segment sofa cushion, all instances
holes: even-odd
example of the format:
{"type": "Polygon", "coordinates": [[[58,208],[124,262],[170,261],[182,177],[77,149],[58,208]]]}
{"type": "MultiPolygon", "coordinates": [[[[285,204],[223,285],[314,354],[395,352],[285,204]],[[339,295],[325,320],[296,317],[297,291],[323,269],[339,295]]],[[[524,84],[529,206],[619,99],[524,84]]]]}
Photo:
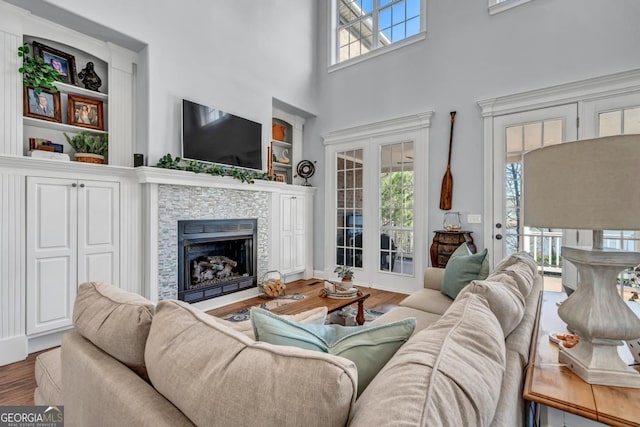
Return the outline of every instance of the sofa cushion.
{"type": "Polygon", "coordinates": [[[396,425],[400,419],[404,425],[419,426],[434,426],[446,424],[452,426],[486,426],[490,424],[496,410],[505,366],[505,352],[504,339],[500,325],[491,311],[485,298],[478,294],[467,293],[456,300],[442,318],[426,329],[414,335],[396,354],[374,379],[356,402],[350,418],[350,426],[396,425]]]}
{"type": "Polygon", "coordinates": [[[516,328],[506,339],[505,343],[508,350],[512,350],[516,352],[520,355],[523,368],[529,361],[530,346],[532,339],[540,296],[542,289],[542,278],[539,274],[534,282],[532,290],[525,300],[525,312],[522,320],[516,328]]]}
{"type": "MultiPolygon", "coordinates": [[[[466,242],[464,242],[451,254],[450,258],[462,255],[463,256],[472,255],[473,253],[466,242]]],[[[489,275],[490,271],[490,266],[489,257],[486,255],[482,263],[481,269],[479,273],[479,277],[485,278],[489,275]]]]}
{"type": "Polygon", "coordinates": [[[41,354],[36,357],[34,369],[37,387],[34,393],[34,403],[37,405],[63,405],[62,390],[61,353],[61,348],[59,347],[41,354]]]}
{"type": "Polygon", "coordinates": [[[304,324],[284,319],[266,310],[252,307],[251,318],[257,340],[277,345],[292,346],[331,354],[347,358],[355,363],[358,371],[358,395],[362,392],[379,371],[395,353],[401,345],[405,343],[414,331],[416,324],[415,318],[409,318],[390,323],[379,323],[360,326],[322,325],[304,324]]]}
{"type": "Polygon", "coordinates": [[[79,333],[98,347],[142,376],[146,376],[144,355],[145,347],[154,311],[154,304],[141,296],[105,283],[89,282],[80,285],[73,310],[73,325],[79,333]]]}
{"type": "Polygon", "coordinates": [[[503,282],[496,282],[488,280],[480,281],[479,280],[473,281],[459,293],[458,298],[466,293],[471,292],[481,295],[486,298],[490,308],[498,320],[502,328],[505,337],[509,335],[519,324],[524,316],[525,306],[525,299],[520,292],[513,278],[506,276],[503,282]]]}
{"type": "Polygon", "coordinates": [[[532,273],[535,274],[537,273],[538,266],[531,254],[524,252],[518,252],[508,256],[503,259],[496,265],[491,273],[498,272],[508,267],[517,263],[522,263],[528,266],[532,273]]]}
{"type": "Polygon", "coordinates": [[[397,306],[389,311],[373,320],[372,324],[381,323],[389,323],[409,318],[416,318],[416,326],[414,330],[413,335],[429,326],[437,321],[442,315],[431,313],[408,307],[397,306]]]}
{"type": "Polygon", "coordinates": [[[487,269],[482,267],[487,255],[487,248],[481,252],[477,254],[451,256],[446,265],[441,287],[441,292],[451,298],[455,299],[460,291],[473,280],[482,280],[486,278],[487,269]]]}
{"type": "MultiPolygon", "coordinates": [[[[321,325],[325,323],[327,317],[328,311],[327,307],[318,307],[293,315],[280,315],[280,317],[297,322],[321,325]]],[[[234,322],[223,319],[219,319],[217,320],[229,327],[245,334],[250,338],[255,339],[252,323],[250,319],[238,322],[234,322]]]]}
{"type": "Polygon", "coordinates": [[[400,302],[400,306],[412,308],[434,314],[443,315],[453,302],[453,299],[443,294],[439,290],[429,289],[422,289],[413,293],[400,302]]]}
{"type": "Polygon", "coordinates": [[[158,303],[148,339],[145,355],[149,376],[154,387],[178,408],[196,425],[254,425],[258,422],[262,426],[345,426],[356,395],[357,373],[354,363],[344,358],[298,348],[257,343],[243,334],[224,325],[215,318],[180,301],[163,301],[158,303]]]}
{"type": "Polygon", "coordinates": [[[530,268],[524,263],[516,263],[493,273],[487,278],[490,280],[499,282],[503,282],[506,280],[504,276],[510,277],[516,284],[521,294],[526,298],[530,293],[538,273],[532,273],[530,268]]]}

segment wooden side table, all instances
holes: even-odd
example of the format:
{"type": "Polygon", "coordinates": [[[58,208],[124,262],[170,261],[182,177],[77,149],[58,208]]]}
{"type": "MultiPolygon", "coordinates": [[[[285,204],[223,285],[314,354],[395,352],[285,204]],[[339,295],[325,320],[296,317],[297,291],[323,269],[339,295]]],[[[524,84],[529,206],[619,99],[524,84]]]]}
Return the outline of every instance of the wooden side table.
{"type": "MultiPolygon", "coordinates": [[[[535,331],[533,337],[525,381],[523,397],[531,403],[533,409],[528,413],[534,416],[534,425],[599,426],[603,423],[615,426],[640,426],[640,389],[627,388],[588,384],[563,365],[558,362],[558,346],[549,341],[548,335],[555,332],[566,332],[566,325],[557,315],[557,303],[567,298],[564,293],[544,291],[542,297],[535,331]]],[[[621,346],[618,351],[624,361],[631,365],[634,361],[626,346],[621,346]]]]}
{"type": "Polygon", "coordinates": [[[466,242],[472,253],[476,253],[476,247],[471,236],[472,232],[468,231],[456,231],[436,230],[430,250],[431,265],[434,267],[444,268],[446,265],[451,255],[462,243],[466,242]]]}

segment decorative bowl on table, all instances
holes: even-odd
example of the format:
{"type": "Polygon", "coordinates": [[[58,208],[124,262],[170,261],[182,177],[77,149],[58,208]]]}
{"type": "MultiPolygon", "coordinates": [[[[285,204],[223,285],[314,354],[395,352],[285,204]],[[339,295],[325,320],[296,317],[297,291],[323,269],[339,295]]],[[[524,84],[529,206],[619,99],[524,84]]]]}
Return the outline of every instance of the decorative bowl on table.
{"type": "Polygon", "coordinates": [[[325,285],[322,291],[325,297],[335,299],[347,299],[355,297],[358,293],[357,288],[351,286],[351,282],[346,284],[342,283],[329,281],[325,281],[325,285]]]}

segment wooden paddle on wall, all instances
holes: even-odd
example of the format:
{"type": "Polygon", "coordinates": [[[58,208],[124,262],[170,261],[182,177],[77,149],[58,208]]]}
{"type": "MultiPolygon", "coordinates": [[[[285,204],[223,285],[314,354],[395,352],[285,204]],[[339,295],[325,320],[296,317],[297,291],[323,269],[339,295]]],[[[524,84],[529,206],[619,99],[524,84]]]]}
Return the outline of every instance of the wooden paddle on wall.
{"type": "Polygon", "coordinates": [[[452,145],[453,135],[454,121],[456,113],[455,111],[451,112],[450,111],[451,121],[450,140],[449,145],[448,162],[446,171],[442,181],[440,201],[440,209],[445,210],[450,210],[452,206],[452,197],[453,179],[451,171],[451,165],[452,145]]]}

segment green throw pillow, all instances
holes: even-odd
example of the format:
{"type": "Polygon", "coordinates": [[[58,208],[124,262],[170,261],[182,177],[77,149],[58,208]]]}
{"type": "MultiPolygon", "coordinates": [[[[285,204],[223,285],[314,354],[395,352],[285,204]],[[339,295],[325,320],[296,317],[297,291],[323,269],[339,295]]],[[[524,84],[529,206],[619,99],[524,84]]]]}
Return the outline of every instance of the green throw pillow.
{"type": "Polygon", "coordinates": [[[338,325],[320,325],[304,324],[284,319],[266,310],[258,308],[251,308],[251,318],[256,340],[276,345],[287,345],[336,355],[349,359],[355,363],[358,373],[358,396],[395,353],[402,344],[406,342],[413,332],[416,325],[416,318],[410,318],[386,324],[375,324],[349,327],[338,325]]]}
{"type": "Polygon", "coordinates": [[[441,292],[451,298],[455,299],[460,291],[473,280],[485,280],[489,272],[487,255],[488,251],[485,248],[481,253],[469,255],[458,254],[454,256],[455,253],[450,257],[446,266],[441,285],[441,292]]]}

